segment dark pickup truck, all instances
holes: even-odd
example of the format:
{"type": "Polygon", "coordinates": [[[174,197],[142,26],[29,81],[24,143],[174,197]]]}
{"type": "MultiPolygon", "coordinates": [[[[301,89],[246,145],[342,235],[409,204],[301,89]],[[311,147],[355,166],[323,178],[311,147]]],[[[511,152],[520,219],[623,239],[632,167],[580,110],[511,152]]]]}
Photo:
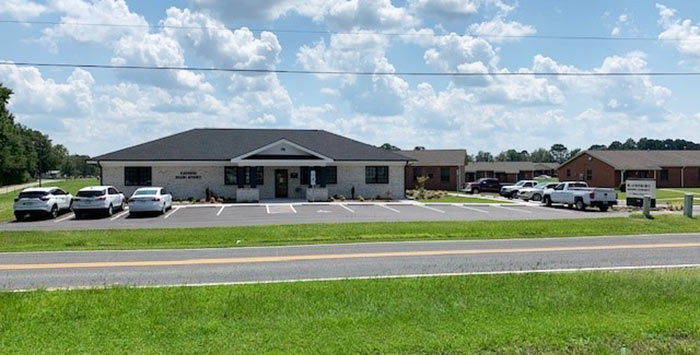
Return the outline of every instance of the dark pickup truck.
{"type": "Polygon", "coordinates": [[[492,178],[481,178],[474,182],[467,183],[466,187],[462,191],[475,194],[482,192],[499,192],[501,188],[501,184],[498,179],[492,178]]]}

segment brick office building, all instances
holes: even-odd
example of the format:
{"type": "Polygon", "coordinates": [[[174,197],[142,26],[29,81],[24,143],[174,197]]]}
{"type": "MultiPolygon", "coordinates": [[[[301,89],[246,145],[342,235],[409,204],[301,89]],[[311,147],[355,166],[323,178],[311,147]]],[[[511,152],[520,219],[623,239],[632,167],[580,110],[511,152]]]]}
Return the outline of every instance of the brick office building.
{"type": "Polygon", "coordinates": [[[700,151],[623,151],[601,150],[589,150],[580,153],[559,167],[559,176],[562,181],[570,180],[583,181],[594,187],[617,187],[628,178],[655,179],[657,187],[700,187],[700,151]]]}
{"type": "Polygon", "coordinates": [[[407,150],[399,152],[403,155],[415,161],[409,161],[405,171],[405,184],[407,189],[414,189],[416,186],[416,178],[419,176],[426,176],[429,178],[425,185],[426,189],[435,190],[450,190],[454,191],[462,188],[465,182],[464,177],[465,168],[467,157],[467,152],[463,149],[453,149],[451,150],[407,150]]]}

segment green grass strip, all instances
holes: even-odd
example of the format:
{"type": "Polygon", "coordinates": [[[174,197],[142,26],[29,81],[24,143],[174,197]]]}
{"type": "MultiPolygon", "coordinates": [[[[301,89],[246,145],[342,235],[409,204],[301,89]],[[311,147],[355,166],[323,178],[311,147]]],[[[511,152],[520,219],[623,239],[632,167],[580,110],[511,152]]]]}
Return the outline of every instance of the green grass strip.
{"type": "Polygon", "coordinates": [[[651,220],[638,217],[587,219],[493,221],[454,221],[324,224],[254,226],[217,228],[102,230],[60,231],[0,231],[0,251],[28,251],[126,249],[190,248],[215,247],[258,246],[358,242],[424,240],[450,240],[528,238],[639,234],[700,232],[700,220],[684,218],[678,215],[663,215],[651,220]]]}
{"type": "Polygon", "coordinates": [[[700,270],[676,270],[672,271],[650,271],[476,276],[346,281],[183,288],[140,289],[118,288],[96,290],[14,293],[0,293],[0,349],[7,354],[99,353],[104,354],[266,353],[313,354],[368,353],[506,353],[529,354],[550,353],[597,354],[695,354],[700,352],[700,270]]]}

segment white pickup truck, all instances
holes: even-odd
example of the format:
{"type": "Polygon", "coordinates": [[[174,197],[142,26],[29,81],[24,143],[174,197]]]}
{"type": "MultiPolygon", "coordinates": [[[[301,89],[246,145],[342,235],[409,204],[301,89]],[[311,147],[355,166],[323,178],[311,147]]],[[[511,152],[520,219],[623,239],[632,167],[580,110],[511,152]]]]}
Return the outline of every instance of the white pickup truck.
{"type": "Polygon", "coordinates": [[[553,188],[544,190],[543,195],[543,202],[548,206],[555,204],[563,204],[573,206],[579,210],[584,210],[590,206],[599,208],[603,212],[607,211],[610,207],[617,204],[617,199],[616,190],[609,188],[589,188],[585,182],[561,182],[553,188]]]}

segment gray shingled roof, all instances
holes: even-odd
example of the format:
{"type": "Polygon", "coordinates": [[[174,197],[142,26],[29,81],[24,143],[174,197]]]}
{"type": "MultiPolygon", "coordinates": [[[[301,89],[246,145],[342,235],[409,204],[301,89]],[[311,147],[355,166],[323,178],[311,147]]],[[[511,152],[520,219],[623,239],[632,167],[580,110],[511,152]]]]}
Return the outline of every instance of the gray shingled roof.
{"type": "Polygon", "coordinates": [[[514,161],[509,162],[470,162],[466,168],[466,172],[489,171],[517,174],[521,171],[554,170],[558,168],[558,163],[538,163],[523,161],[516,162],[514,161]]]}
{"type": "Polygon", "coordinates": [[[408,150],[400,151],[399,153],[408,157],[417,160],[411,164],[413,165],[420,166],[462,166],[466,164],[467,151],[463,149],[451,149],[447,150],[408,150]]]}
{"type": "Polygon", "coordinates": [[[382,149],[322,130],[264,129],[194,129],[91,158],[95,161],[200,161],[229,160],[280,140],[285,139],[313,151],[337,161],[408,161],[407,157],[394,152],[382,149]]]}
{"type": "Polygon", "coordinates": [[[654,150],[656,151],[632,150],[623,151],[617,150],[589,150],[581,153],[585,153],[610,165],[619,170],[657,170],[663,167],[676,167],[691,166],[695,167],[700,166],[700,151],[654,150]]]}

